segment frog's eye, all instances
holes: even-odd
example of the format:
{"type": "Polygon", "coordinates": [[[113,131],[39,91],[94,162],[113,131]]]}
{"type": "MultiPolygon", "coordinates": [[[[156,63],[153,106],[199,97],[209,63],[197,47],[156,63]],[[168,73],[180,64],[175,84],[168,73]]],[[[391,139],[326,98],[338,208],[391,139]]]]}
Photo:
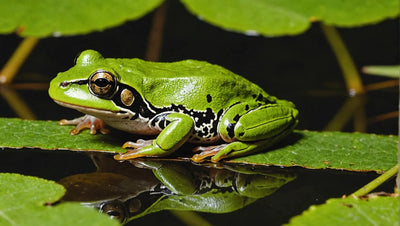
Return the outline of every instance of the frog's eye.
{"type": "Polygon", "coordinates": [[[117,82],[115,76],[111,73],[107,71],[102,70],[98,70],[91,75],[88,80],[88,84],[90,92],[94,95],[101,98],[108,99],[112,98],[112,97],[115,93],[117,89],[117,82]]]}

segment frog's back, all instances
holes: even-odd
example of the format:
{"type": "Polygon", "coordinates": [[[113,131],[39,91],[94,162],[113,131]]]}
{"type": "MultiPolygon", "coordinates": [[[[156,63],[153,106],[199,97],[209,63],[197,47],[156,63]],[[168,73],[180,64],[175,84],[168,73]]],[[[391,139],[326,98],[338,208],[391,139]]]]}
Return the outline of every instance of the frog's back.
{"type": "Polygon", "coordinates": [[[126,67],[127,75],[124,75],[122,79],[129,84],[137,84],[136,80],[141,79],[141,87],[137,87],[145,98],[155,106],[160,107],[173,104],[176,105],[182,105],[188,108],[200,110],[204,110],[208,108],[215,110],[228,107],[233,104],[242,101],[248,101],[269,97],[271,100],[275,98],[268,96],[259,86],[232,72],[220,66],[211,64],[207,62],[194,60],[186,60],[170,63],[149,62],[138,59],[123,59],[122,67],[126,67]]]}

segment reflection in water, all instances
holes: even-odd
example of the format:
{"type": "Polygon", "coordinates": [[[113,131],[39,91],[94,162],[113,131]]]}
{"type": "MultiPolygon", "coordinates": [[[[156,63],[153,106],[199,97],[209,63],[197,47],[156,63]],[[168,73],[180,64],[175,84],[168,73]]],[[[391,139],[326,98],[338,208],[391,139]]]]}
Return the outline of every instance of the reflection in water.
{"type": "Polygon", "coordinates": [[[68,189],[62,201],[78,201],[83,205],[95,207],[114,218],[118,218],[122,223],[151,213],[163,210],[189,210],[213,213],[225,213],[237,210],[259,199],[271,194],[288,182],[292,181],[295,177],[289,174],[256,171],[248,169],[243,166],[217,167],[213,165],[204,166],[194,165],[188,162],[184,162],[148,159],[119,162],[104,154],[96,154],[91,157],[99,170],[93,173],[73,175],[62,179],[58,182],[68,189]]]}

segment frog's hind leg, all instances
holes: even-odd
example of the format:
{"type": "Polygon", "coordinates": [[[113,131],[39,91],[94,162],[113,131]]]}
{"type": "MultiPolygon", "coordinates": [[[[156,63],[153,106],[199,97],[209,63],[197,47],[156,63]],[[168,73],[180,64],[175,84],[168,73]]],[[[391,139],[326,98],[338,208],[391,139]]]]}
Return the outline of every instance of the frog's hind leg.
{"type": "Polygon", "coordinates": [[[212,156],[211,161],[216,162],[222,159],[241,156],[250,154],[269,147],[288,135],[296,125],[298,121],[297,119],[298,111],[291,106],[281,105],[275,104],[263,105],[253,109],[248,110],[248,105],[244,104],[237,104],[230,108],[221,119],[219,130],[220,135],[224,141],[229,142],[229,143],[219,146],[203,147],[196,149],[202,152],[193,156],[192,161],[201,162],[206,158],[212,156]]]}
{"type": "MultiPolygon", "coordinates": [[[[212,162],[217,162],[222,159],[242,156],[250,154],[261,150],[269,147],[282,138],[280,137],[270,139],[252,142],[234,141],[236,142],[222,144],[213,146],[209,146],[205,147],[203,146],[197,147],[192,151],[201,153],[195,155],[190,159],[194,162],[202,162],[206,159],[210,157],[212,162]]],[[[291,131],[286,132],[289,134],[291,131]]]]}

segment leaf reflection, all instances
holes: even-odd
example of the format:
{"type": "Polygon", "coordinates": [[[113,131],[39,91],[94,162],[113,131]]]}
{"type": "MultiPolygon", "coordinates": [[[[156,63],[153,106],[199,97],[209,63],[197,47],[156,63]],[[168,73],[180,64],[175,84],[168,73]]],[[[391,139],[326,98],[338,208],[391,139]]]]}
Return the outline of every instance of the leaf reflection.
{"type": "Polygon", "coordinates": [[[122,223],[162,210],[175,210],[196,211],[214,213],[225,213],[234,211],[242,208],[256,200],[272,194],[282,186],[295,179],[295,175],[281,172],[277,173],[270,170],[263,172],[241,166],[228,168],[220,166],[210,165],[205,166],[193,165],[189,162],[143,159],[121,162],[115,161],[111,156],[103,154],[94,154],[92,158],[97,167],[97,172],[73,175],[62,179],[58,182],[68,189],[62,201],[77,201],[83,205],[95,207],[114,218],[118,218],[122,223]]]}

